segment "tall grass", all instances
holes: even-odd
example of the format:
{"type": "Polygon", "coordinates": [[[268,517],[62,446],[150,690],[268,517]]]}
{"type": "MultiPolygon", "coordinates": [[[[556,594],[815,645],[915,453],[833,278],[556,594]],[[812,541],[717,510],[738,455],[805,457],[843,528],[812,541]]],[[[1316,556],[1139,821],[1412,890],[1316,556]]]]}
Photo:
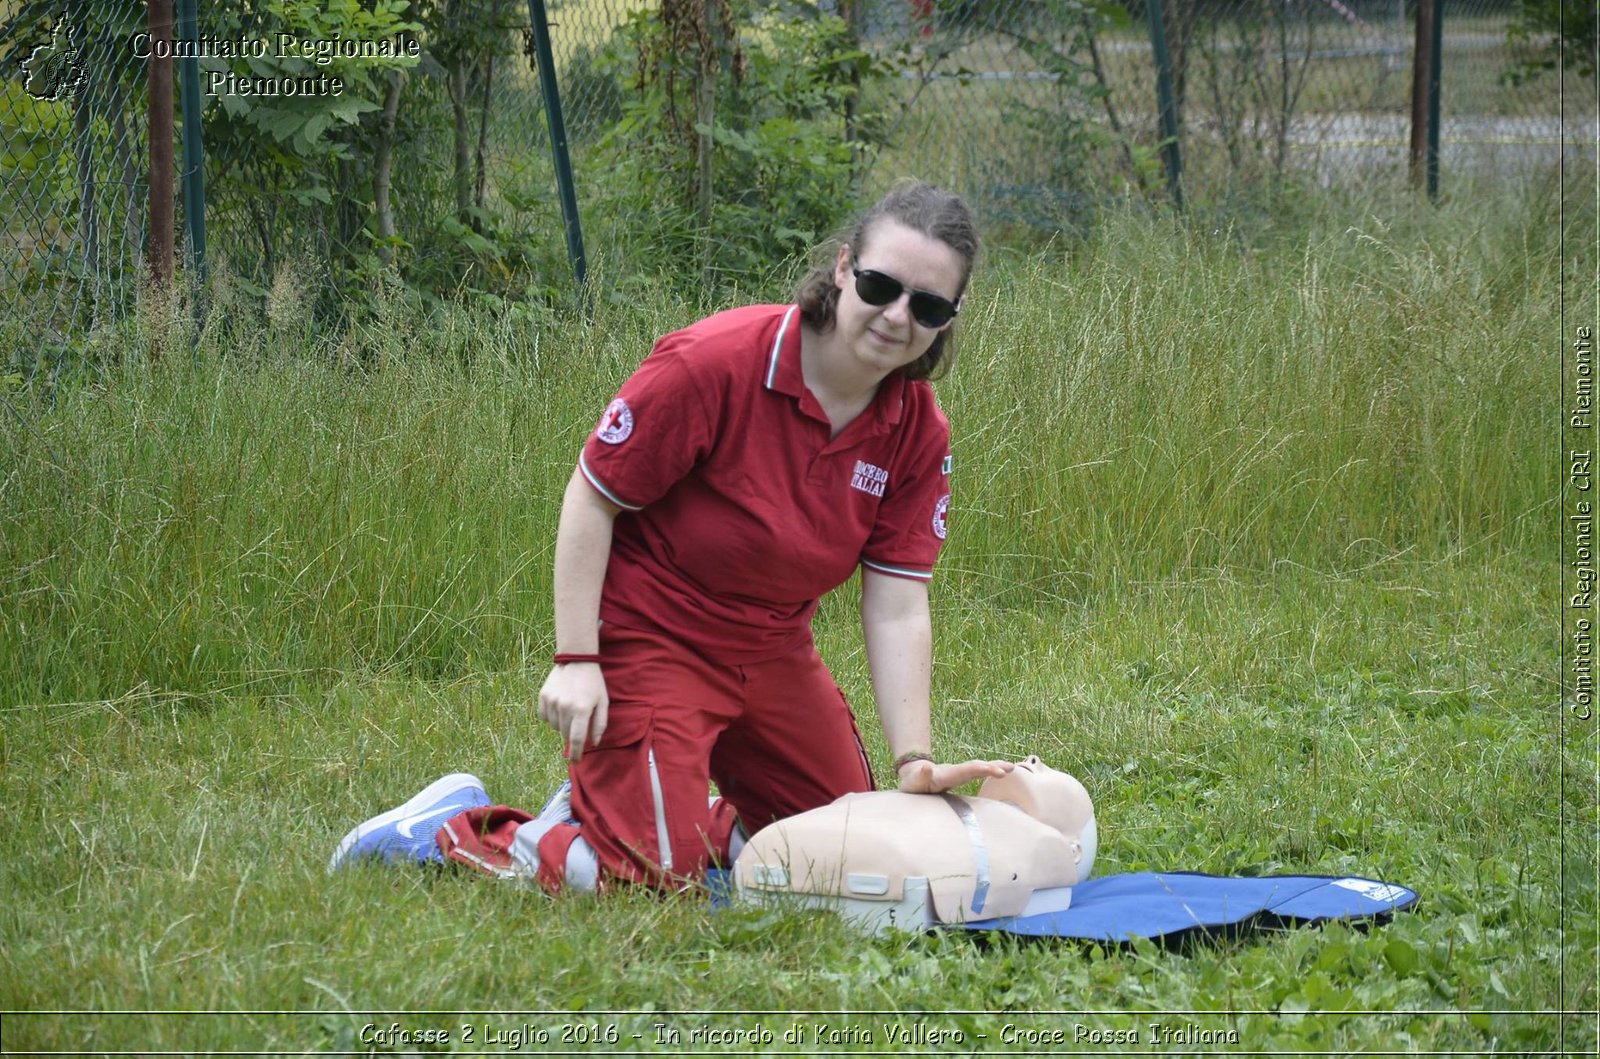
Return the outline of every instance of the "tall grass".
{"type": "MultiPolygon", "coordinates": [[[[1537,194],[1489,212],[1466,206],[1423,219],[1409,212],[1315,225],[1297,240],[1127,216],[1109,219],[1092,241],[1023,255],[998,251],[963,310],[958,368],[940,387],[955,428],[955,530],[940,574],[948,592],[1015,602],[1078,601],[1128,585],[1217,572],[1264,577],[1287,565],[1345,576],[1401,556],[1430,561],[1508,552],[1550,557],[1550,507],[1560,471],[1540,448],[1550,377],[1545,350],[1560,275],[1550,209],[1537,194]]],[[[658,334],[688,322],[694,310],[672,299],[595,314],[526,316],[516,323],[463,311],[423,317],[402,309],[338,335],[314,335],[298,315],[291,288],[260,327],[223,307],[193,360],[176,353],[154,367],[131,354],[47,404],[20,401],[3,422],[8,461],[0,510],[0,670],[9,675],[0,703],[95,701],[127,695],[285,690],[353,669],[437,677],[516,667],[548,646],[550,554],[559,495],[597,411],[658,334]]]]}
{"type": "Polygon", "coordinates": [[[1103,226],[1092,244],[1002,263],[979,289],[961,318],[972,340],[943,395],[954,420],[962,532],[953,536],[952,562],[987,582],[1008,580],[1067,596],[1210,570],[1268,572],[1285,562],[1343,574],[1398,555],[1441,560],[1464,551],[1547,550],[1558,471],[1536,442],[1546,433],[1551,381],[1548,347],[1560,274],[1553,210],[1532,196],[1507,214],[1446,213],[1421,229],[1414,217],[1367,216],[1314,229],[1305,240],[1261,245],[1231,227],[1179,227],[1119,216],[1103,226]]]}
{"type": "MultiPolygon", "coordinates": [[[[561,774],[558,740],[529,709],[550,643],[550,557],[558,500],[586,430],[654,337],[703,311],[665,293],[593,312],[419,313],[401,304],[335,335],[310,329],[291,277],[281,278],[266,316],[223,298],[192,357],[174,343],[151,365],[149,321],[85,353],[104,367],[52,391],[11,393],[0,412],[0,798],[10,824],[0,850],[0,1000],[8,1049],[359,1051],[363,1024],[451,1029],[485,1020],[451,1008],[585,1012],[535,1021],[619,1026],[623,1050],[661,1051],[652,1027],[787,1021],[669,1013],[699,1010],[968,1012],[918,1019],[998,1036],[1002,1022],[1071,1030],[1069,1011],[1189,1012],[1208,1028],[1236,1027],[1244,1049],[1291,1052],[1593,1050],[1594,1025],[1556,1012],[1595,1007],[1593,729],[1556,744],[1555,497],[1563,467],[1546,452],[1557,385],[1555,304],[1594,304],[1592,247],[1559,248],[1554,198],[1536,189],[1431,208],[1384,202],[1283,227],[1109,216],[1087,241],[993,252],[962,314],[960,360],[940,391],[955,427],[953,535],[936,582],[936,742],[943,755],[1037,753],[1085,778],[1102,824],[1098,871],[1336,872],[1389,878],[1421,889],[1424,905],[1371,934],[1337,927],[1251,942],[1118,950],[946,937],[863,940],[829,920],[722,911],[640,895],[548,902],[470,877],[377,868],[323,877],[326,855],[346,828],[447,771],[476,770],[497,799],[535,805],[561,774]]],[[[817,634],[878,762],[883,760],[849,587],[824,601],[817,634]]],[[[1143,1015],[1076,1017],[1101,1031],[1148,1024],[1143,1015]]],[[[1593,231],[1593,203],[1572,202],[1573,231],[1593,231]]]]}
{"type": "Polygon", "coordinates": [[[270,330],[242,353],[205,350],[197,362],[130,363],[30,414],[25,430],[13,420],[7,435],[16,454],[4,538],[8,620],[0,664],[16,676],[7,692],[26,702],[114,697],[129,689],[282,688],[333,670],[403,668],[426,675],[485,665],[508,667],[545,635],[554,506],[596,408],[649,343],[644,333],[564,321],[556,335],[498,333],[466,316],[431,325],[401,316],[325,349],[314,338],[270,330]]]}

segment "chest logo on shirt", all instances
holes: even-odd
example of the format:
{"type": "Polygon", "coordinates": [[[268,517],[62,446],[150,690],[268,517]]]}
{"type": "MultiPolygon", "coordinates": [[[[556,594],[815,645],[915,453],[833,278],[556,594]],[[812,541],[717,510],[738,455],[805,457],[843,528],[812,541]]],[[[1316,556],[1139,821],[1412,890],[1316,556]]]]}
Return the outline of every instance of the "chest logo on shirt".
{"type": "Polygon", "coordinates": [[[887,471],[866,461],[856,460],[850,487],[876,497],[883,497],[888,479],[887,471]]]}
{"type": "Polygon", "coordinates": [[[633,416],[630,408],[622,398],[618,397],[612,401],[601,418],[596,429],[596,436],[603,442],[613,445],[621,444],[631,435],[634,425],[633,416]]]}
{"type": "Polygon", "coordinates": [[[946,494],[938,500],[935,506],[932,518],[932,529],[936,537],[941,540],[945,540],[947,536],[947,523],[949,506],[952,494],[946,494]]]}

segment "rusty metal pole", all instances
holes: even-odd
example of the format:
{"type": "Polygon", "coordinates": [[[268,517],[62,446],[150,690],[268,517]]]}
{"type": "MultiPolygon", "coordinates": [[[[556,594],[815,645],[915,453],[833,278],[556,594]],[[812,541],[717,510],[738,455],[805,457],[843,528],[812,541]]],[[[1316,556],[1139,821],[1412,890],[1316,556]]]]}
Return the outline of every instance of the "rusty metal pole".
{"type": "Polygon", "coordinates": [[[1426,188],[1429,199],[1436,203],[1438,198],[1438,185],[1440,162],[1441,108],[1441,84],[1443,43],[1442,28],[1444,17],[1444,0],[1432,0],[1434,8],[1431,32],[1430,58],[1428,77],[1428,130],[1425,160],[1426,188]]]}
{"type": "Polygon", "coordinates": [[[150,52],[148,72],[149,204],[149,259],[150,275],[159,295],[170,288],[174,259],[174,196],[173,75],[172,46],[174,25],[172,0],[149,0],[147,22],[150,52]]]}
{"type": "Polygon", "coordinates": [[[1433,69],[1434,25],[1438,0],[1417,0],[1412,86],[1409,173],[1412,185],[1422,187],[1426,179],[1429,130],[1429,88],[1430,76],[1433,69]]]}

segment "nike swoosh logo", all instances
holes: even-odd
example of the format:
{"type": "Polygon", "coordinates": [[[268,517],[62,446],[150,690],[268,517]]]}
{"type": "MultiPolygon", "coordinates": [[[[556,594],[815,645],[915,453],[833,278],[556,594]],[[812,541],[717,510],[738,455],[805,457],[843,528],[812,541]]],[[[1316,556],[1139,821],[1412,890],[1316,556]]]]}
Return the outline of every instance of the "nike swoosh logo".
{"type": "Polygon", "coordinates": [[[465,810],[460,807],[446,807],[442,809],[434,809],[408,817],[397,824],[397,828],[401,834],[408,838],[414,837],[413,828],[417,825],[429,820],[437,818],[444,818],[456,815],[465,810]]]}

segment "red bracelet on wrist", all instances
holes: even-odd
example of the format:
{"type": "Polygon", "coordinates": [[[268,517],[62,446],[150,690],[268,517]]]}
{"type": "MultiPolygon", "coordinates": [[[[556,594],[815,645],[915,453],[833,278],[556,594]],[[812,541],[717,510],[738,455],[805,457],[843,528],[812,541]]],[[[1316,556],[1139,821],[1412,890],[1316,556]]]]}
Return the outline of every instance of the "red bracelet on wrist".
{"type": "Polygon", "coordinates": [[[557,666],[575,663],[592,663],[599,664],[602,657],[598,654],[572,653],[563,653],[559,652],[554,655],[553,662],[557,666]]]}

